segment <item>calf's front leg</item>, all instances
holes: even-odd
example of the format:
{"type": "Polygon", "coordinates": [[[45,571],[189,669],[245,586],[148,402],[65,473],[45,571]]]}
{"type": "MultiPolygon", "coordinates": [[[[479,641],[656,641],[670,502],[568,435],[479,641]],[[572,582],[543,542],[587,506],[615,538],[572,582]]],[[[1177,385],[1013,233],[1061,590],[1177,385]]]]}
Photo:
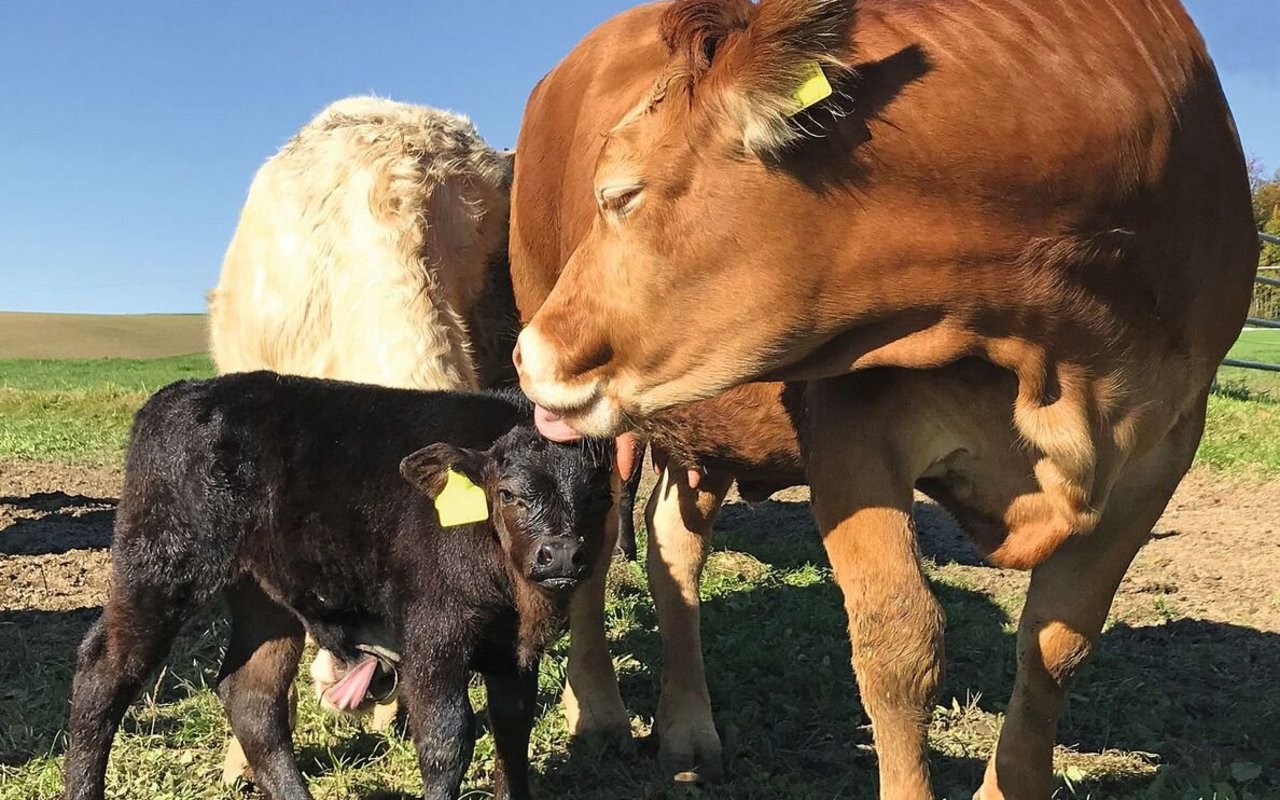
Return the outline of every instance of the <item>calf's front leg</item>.
{"type": "Polygon", "coordinates": [[[488,700],[488,713],[497,751],[497,766],[494,784],[494,800],[526,800],[530,798],[528,754],[530,734],[534,724],[537,700],[537,666],[527,669],[520,669],[513,664],[509,668],[487,673],[485,677],[488,700]]]}
{"type": "Polygon", "coordinates": [[[402,634],[405,648],[401,671],[401,691],[399,697],[407,711],[408,727],[416,748],[423,781],[424,800],[456,800],[474,749],[473,712],[467,694],[471,650],[454,637],[426,621],[444,616],[439,608],[419,610],[406,616],[411,622],[402,634]]]}

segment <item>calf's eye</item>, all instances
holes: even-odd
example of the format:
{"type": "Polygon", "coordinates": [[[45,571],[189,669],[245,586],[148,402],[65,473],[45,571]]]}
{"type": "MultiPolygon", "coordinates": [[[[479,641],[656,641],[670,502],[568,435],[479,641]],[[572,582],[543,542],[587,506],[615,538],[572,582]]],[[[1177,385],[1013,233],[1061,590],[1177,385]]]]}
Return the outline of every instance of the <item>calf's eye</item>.
{"type": "Polygon", "coordinates": [[[499,499],[502,504],[512,504],[515,500],[515,496],[509,490],[503,489],[499,489],[499,499]]]}

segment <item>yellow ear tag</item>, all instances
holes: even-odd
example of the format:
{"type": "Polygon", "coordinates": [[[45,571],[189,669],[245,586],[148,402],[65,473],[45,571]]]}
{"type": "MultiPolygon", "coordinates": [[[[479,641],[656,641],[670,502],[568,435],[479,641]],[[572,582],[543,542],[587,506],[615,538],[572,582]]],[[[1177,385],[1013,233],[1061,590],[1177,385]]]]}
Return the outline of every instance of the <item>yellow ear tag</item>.
{"type": "Polygon", "coordinates": [[[445,486],[436,497],[434,502],[442,527],[454,527],[486,520],[489,515],[488,503],[485,491],[460,472],[450,469],[447,473],[445,486]]]}
{"type": "Polygon", "coordinates": [[[811,61],[805,66],[805,78],[791,97],[800,105],[792,114],[794,115],[810,107],[825,99],[833,94],[833,89],[818,61],[811,61]]]}

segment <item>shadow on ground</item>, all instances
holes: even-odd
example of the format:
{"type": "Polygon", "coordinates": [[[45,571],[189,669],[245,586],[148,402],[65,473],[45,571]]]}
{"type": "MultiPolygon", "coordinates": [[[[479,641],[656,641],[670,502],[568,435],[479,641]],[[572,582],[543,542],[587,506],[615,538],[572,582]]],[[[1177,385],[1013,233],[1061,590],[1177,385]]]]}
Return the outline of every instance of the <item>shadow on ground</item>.
{"type": "MultiPolygon", "coordinates": [[[[1263,772],[1246,783],[1254,797],[1267,797],[1280,785],[1280,636],[1230,624],[1183,618],[1152,626],[1113,625],[1102,637],[1098,652],[1073,687],[1059,737],[1067,764],[1083,766],[1091,778],[1059,792],[1064,797],[1155,798],[1220,795],[1234,764],[1246,776],[1256,764],[1263,772]]],[[[767,578],[755,589],[716,594],[703,604],[702,623],[712,700],[725,745],[728,782],[705,790],[706,796],[741,798],[875,798],[875,765],[867,717],[859,704],[849,661],[841,594],[828,580],[802,587],[767,578]]],[[[931,735],[935,783],[942,797],[967,799],[980,783],[985,760],[1013,685],[1015,665],[1014,627],[1009,613],[986,595],[935,577],[932,584],[947,614],[947,675],[931,735]]],[[[762,504],[727,506],[718,522],[717,548],[734,568],[743,553],[781,571],[828,564],[806,503],[770,501],[762,504]]],[[[565,756],[551,760],[539,785],[546,794],[589,798],[690,796],[687,788],[669,784],[650,762],[621,761],[614,768],[596,745],[573,744],[565,756]]],[[[634,713],[651,720],[656,710],[661,649],[651,608],[647,608],[639,626],[614,647],[648,666],[623,676],[623,691],[634,713]]],[[[931,504],[916,505],[923,551],[934,562],[986,570],[973,547],[941,510],[931,504]]]]}
{"type": "Polygon", "coordinates": [[[92,497],[55,491],[21,496],[0,496],[0,505],[24,511],[39,512],[42,516],[32,519],[19,519],[0,530],[0,555],[31,555],[58,554],[81,549],[101,549],[109,546],[117,498],[92,497]]]}
{"type": "MultiPolygon", "coordinates": [[[[738,800],[773,798],[874,798],[875,761],[866,717],[859,704],[849,663],[841,595],[825,576],[826,559],[804,503],[773,502],[730,506],[721,517],[716,559],[722,574],[710,583],[702,618],[712,697],[725,746],[728,783],[698,790],[668,782],[647,750],[620,755],[595,743],[552,744],[535,784],[542,796],[576,798],[732,797],[738,800]]],[[[1063,796],[1152,798],[1184,795],[1184,788],[1231,772],[1232,765],[1257,764],[1264,770],[1248,787],[1266,793],[1280,776],[1280,637],[1235,625],[1183,618],[1152,626],[1116,625],[1105,634],[1098,654],[1074,687],[1059,739],[1085,755],[1122,750],[1121,766],[1063,796]]],[[[935,576],[934,587],[947,613],[948,672],[933,738],[936,782],[943,797],[968,797],[979,782],[997,718],[1012,688],[1014,663],[1013,631],[1007,611],[984,594],[935,576]]],[[[0,612],[0,708],[6,709],[0,732],[0,764],[15,766],[60,749],[75,649],[98,610],[0,612]]],[[[651,720],[656,710],[661,648],[652,607],[632,586],[633,623],[614,644],[614,653],[635,656],[623,673],[623,692],[634,714],[651,720]]],[[[225,628],[214,613],[189,627],[168,660],[169,678],[161,683],[160,701],[182,698],[215,675],[225,628]]],[[[385,753],[385,738],[356,734],[333,748],[303,747],[300,757],[313,777],[344,764],[373,763],[385,753]]],[[[919,506],[925,550],[935,562],[980,568],[972,550],[934,507],[919,506]]],[[[84,505],[94,498],[71,498],[67,505],[84,505]]]]}

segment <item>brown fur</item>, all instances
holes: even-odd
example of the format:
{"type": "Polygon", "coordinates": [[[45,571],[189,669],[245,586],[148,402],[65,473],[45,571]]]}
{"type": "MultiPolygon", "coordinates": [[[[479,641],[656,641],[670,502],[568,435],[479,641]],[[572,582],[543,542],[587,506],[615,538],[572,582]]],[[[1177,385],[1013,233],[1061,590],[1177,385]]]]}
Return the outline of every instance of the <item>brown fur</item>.
{"type": "MultiPolygon", "coordinates": [[[[1119,576],[1190,461],[1203,419],[1205,390],[1244,318],[1257,251],[1240,146],[1204,43],[1177,0],[1142,3],[904,0],[762,0],[758,6],[684,1],[628,11],[593,32],[533,91],[521,130],[521,149],[539,157],[519,164],[513,189],[511,252],[516,299],[529,326],[520,340],[524,389],[589,434],[606,435],[637,421],[678,458],[744,477],[761,465],[776,480],[793,479],[799,443],[831,561],[847,600],[855,666],[876,734],[884,796],[921,797],[929,792],[923,732],[942,661],[936,603],[921,580],[910,527],[910,490],[917,482],[957,515],[996,564],[1034,569],[1015,702],[981,792],[987,798],[1044,795],[1064,680],[1088,654],[1119,576]],[[837,95],[800,119],[788,101],[800,64],[820,61],[837,95]],[[635,187],[634,204],[595,207],[599,187],[635,187]],[[731,388],[758,379],[795,380],[798,393],[784,404],[779,387],[731,388]],[[876,642],[885,628],[898,632],[890,648],[876,642]]],[[[670,572],[663,592],[687,598],[691,563],[650,563],[670,572]]],[[[710,530],[702,514],[659,514],[687,535],[710,530]]],[[[714,734],[693,738],[701,753],[719,753],[714,734]]],[[[696,631],[683,626],[686,651],[698,647],[696,631]]],[[[663,479],[678,489],[682,478],[668,467],[663,479]]],[[[694,699],[676,713],[704,714],[694,699]]]]}

